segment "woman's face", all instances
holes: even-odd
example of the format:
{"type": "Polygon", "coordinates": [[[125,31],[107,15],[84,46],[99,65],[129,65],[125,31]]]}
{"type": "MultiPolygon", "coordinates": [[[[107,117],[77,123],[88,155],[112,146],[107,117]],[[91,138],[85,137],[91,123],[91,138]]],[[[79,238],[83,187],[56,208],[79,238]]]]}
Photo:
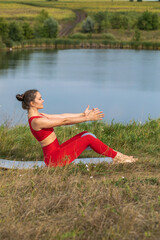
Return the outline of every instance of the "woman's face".
{"type": "Polygon", "coordinates": [[[31,102],[33,107],[36,107],[38,109],[43,109],[43,104],[44,100],[43,100],[41,95],[38,91],[36,94],[35,100],[32,102],[31,102]]]}

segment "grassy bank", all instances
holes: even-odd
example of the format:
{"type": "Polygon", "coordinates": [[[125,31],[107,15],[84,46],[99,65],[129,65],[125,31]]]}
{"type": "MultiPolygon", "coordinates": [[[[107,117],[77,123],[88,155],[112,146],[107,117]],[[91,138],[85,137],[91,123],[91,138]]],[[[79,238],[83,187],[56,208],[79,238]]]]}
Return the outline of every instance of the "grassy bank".
{"type": "Polygon", "coordinates": [[[14,239],[19,240],[23,239],[26,240],[65,240],[73,239],[80,240],[86,239],[123,240],[158,240],[160,236],[160,165],[157,158],[155,161],[152,157],[148,157],[134,164],[118,165],[100,164],[96,165],[90,164],[87,166],[80,164],[76,166],[72,165],[62,168],[51,169],[15,170],[0,171],[0,199],[1,203],[0,214],[0,240],[10,240],[14,239]]]}
{"type": "MultiPolygon", "coordinates": [[[[143,124],[132,122],[130,124],[124,125],[120,123],[110,124],[103,122],[96,122],[80,124],[72,126],[64,127],[59,127],[55,128],[55,131],[60,144],[61,143],[80,132],[86,130],[93,133],[100,139],[105,143],[116,150],[126,154],[133,155],[140,157],[146,157],[158,158],[160,155],[160,149],[159,145],[160,139],[160,127],[159,120],[150,120],[143,124]]],[[[10,127],[6,124],[2,124],[0,127],[0,158],[18,160],[43,160],[43,156],[41,148],[39,144],[35,139],[30,132],[28,125],[10,127]]],[[[91,151],[85,151],[80,157],[95,157],[100,156],[95,153],[91,151]]]]}
{"type": "Polygon", "coordinates": [[[117,49],[137,49],[156,50],[160,50],[160,42],[140,41],[125,41],[101,39],[78,39],[67,38],[63,39],[42,39],[26,40],[21,43],[14,43],[14,45],[10,48],[6,48],[2,43],[2,47],[1,51],[5,50],[24,49],[29,49],[33,48],[34,49],[39,48],[44,49],[42,48],[49,49],[49,48],[56,49],[79,49],[83,48],[98,49],[100,48],[105,49],[110,49],[108,48],[117,49]]]}

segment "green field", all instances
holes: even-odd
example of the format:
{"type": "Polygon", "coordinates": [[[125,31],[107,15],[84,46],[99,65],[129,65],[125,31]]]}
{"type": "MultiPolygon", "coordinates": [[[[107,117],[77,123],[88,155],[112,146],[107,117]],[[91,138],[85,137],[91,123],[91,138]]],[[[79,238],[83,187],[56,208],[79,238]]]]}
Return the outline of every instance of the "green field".
{"type": "Polygon", "coordinates": [[[91,13],[100,11],[121,12],[143,12],[147,10],[154,12],[160,13],[160,4],[157,2],[142,2],[117,1],[89,1],[80,0],[76,1],[75,0],[69,1],[65,0],[61,0],[54,2],[43,0],[35,0],[31,1],[25,0],[23,2],[20,0],[8,0],[4,1],[0,1],[0,16],[10,19],[20,19],[24,18],[33,19],[43,8],[47,11],[52,15],[58,20],[63,20],[67,19],[74,18],[74,14],[71,10],[78,9],[82,9],[87,13],[91,13]]]}

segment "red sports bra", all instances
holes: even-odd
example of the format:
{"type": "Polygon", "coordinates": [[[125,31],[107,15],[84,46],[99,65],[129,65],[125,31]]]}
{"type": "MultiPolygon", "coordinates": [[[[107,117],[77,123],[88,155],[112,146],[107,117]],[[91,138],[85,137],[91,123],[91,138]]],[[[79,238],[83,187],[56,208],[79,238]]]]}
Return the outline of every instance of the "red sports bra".
{"type": "Polygon", "coordinates": [[[51,134],[54,130],[53,128],[44,128],[40,130],[37,130],[39,131],[33,129],[31,125],[31,121],[35,118],[41,118],[41,116],[32,116],[34,117],[30,117],[28,120],[30,128],[31,131],[33,135],[38,141],[42,141],[43,140],[51,134]]]}

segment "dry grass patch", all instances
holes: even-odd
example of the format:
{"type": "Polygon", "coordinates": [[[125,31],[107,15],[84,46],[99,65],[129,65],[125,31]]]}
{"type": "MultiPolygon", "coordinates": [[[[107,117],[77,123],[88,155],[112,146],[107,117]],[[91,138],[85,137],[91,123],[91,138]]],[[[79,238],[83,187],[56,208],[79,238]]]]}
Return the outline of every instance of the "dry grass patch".
{"type": "Polygon", "coordinates": [[[90,164],[87,168],[84,164],[74,165],[70,165],[64,168],[50,169],[18,170],[0,171],[1,182],[0,185],[0,193],[1,207],[0,214],[1,218],[0,231],[0,239],[22,239],[26,240],[30,239],[115,239],[148,239],[148,235],[153,239],[157,239],[160,235],[160,212],[159,208],[160,202],[160,173],[155,169],[160,169],[159,164],[155,162],[154,165],[148,159],[144,159],[140,163],[114,166],[105,163],[96,165],[90,164]]]}

